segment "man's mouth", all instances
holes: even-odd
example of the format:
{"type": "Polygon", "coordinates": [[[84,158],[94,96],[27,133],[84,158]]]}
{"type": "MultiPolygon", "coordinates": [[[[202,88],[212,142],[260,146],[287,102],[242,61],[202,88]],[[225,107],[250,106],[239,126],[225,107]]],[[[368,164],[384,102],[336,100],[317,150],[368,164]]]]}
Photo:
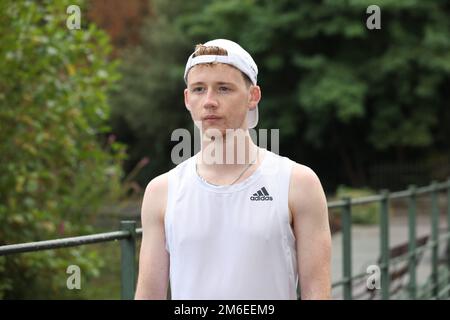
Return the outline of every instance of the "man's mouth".
{"type": "Polygon", "coordinates": [[[217,120],[221,119],[221,117],[213,115],[210,115],[202,117],[202,120],[206,121],[207,120],[217,120]]]}

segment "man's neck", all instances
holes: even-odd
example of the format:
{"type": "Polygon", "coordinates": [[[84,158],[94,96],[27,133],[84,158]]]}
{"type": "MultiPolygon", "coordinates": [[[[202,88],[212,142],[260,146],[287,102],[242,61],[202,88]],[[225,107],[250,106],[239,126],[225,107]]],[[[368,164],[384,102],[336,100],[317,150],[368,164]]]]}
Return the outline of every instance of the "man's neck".
{"type": "Polygon", "coordinates": [[[201,150],[197,162],[204,172],[215,172],[222,175],[232,174],[250,164],[251,163],[257,163],[258,159],[259,147],[255,145],[250,136],[248,130],[225,134],[212,138],[202,134],[203,140],[202,138],[201,150]]]}

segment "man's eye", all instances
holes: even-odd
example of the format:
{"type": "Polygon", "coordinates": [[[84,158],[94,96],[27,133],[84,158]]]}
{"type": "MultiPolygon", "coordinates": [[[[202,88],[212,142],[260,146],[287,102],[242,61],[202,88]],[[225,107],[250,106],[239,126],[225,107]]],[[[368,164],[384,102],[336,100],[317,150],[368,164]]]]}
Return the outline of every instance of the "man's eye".
{"type": "Polygon", "coordinates": [[[191,92],[198,93],[202,92],[204,88],[202,87],[195,87],[191,90],[193,91],[191,92]]]}
{"type": "Polygon", "coordinates": [[[222,87],[219,87],[219,91],[226,92],[230,91],[230,88],[224,86],[220,86],[222,87]]]}

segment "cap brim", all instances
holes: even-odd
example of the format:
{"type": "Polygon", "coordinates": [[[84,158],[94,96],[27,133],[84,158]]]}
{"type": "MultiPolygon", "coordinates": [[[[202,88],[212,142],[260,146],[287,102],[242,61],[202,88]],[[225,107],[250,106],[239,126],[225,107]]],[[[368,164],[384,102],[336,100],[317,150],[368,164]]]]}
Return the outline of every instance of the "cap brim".
{"type": "Polygon", "coordinates": [[[255,107],[255,108],[248,111],[247,118],[248,128],[250,129],[256,127],[256,126],[258,122],[258,106],[255,107]]]}

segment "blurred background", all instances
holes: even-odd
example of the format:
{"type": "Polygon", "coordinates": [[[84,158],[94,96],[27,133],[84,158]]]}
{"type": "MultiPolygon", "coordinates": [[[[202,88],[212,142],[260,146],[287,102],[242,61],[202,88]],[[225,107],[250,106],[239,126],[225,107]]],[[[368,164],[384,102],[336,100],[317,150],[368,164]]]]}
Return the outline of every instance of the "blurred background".
{"type": "MultiPolygon", "coordinates": [[[[280,154],[312,168],[320,178],[329,200],[373,194],[381,189],[404,190],[411,184],[426,185],[433,180],[443,181],[450,176],[450,19],[450,2],[442,0],[425,1],[303,0],[210,0],[128,0],[52,1],[2,0],[0,4],[0,201],[0,245],[59,238],[117,229],[120,219],[138,219],[143,192],[149,180],[175,167],[170,158],[172,146],[171,133],[178,128],[194,129],[183,101],[183,74],[186,61],[196,44],[216,38],[226,38],[237,42],[251,53],[259,68],[258,81],[264,95],[259,106],[260,120],[257,129],[280,129],[280,154]],[[366,8],[375,3],[381,10],[380,29],[368,30],[366,8]],[[79,5],[81,29],[71,30],[67,27],[69,5],[79,5]]],[[[116,299],[120,297],[120,254],[117,244],[110,243],[0,257],[0,298],[116,299]],[[69,263],[79,265],[83,273],[83,290],[67,290],[65,269],[69,263]]],[[[363,237],[378,220],[378,211],[369,207],[353,213],[352,219],[363,237]]],[[[399,202],[394,213],[403,227],[406,204],[399,202]]],[[[330,212],[333,235],[339,237],[340,221],[330,212]]],[[[337,258],[335,270],[340,270],[341,261],[337,258]]],[[[426,202],[423,207],[425,225],[427,208],[426,202]]],[[[362,265],[370,258],[363,256],[362,265]]]]}

